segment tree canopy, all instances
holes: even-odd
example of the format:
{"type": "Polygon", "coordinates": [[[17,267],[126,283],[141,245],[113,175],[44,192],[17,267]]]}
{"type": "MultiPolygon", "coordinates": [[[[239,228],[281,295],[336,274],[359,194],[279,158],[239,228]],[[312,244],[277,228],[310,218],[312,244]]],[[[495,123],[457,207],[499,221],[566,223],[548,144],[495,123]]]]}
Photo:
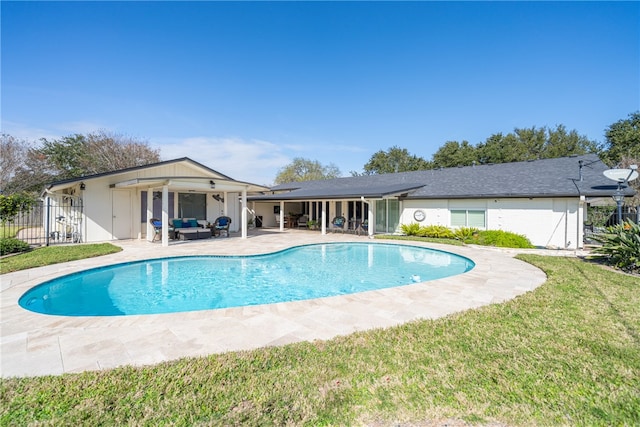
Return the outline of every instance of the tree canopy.
{"type": "Polygon", "coordinates": [[[568,132],[563,125],[559,125],[554,129],[545,127],[517,128],[511,133],[505,135],[501,133],[493,134],[484,141],[474,146],[467,142],[448,141],[433,156],[433,167],[447,167],[466,166],[474,164],[501,163],[560,157],[597,152],[598,144],[579,134],[574,130],[568,132]]]}
{"type": "Polygon", "coordinates": [[[280,169],[275,179],[275,184],[281,184],[290,182],[294,182],[329,179],[336,178],[341,176],[341,172],[338,167],[331,163],[325,166],[320,163],[320,162],[299,157],[295,157],[290,164],[280,169]]]}
{"type": "Polygon", "coordinates": [[[5,194],[9,194],[24,191],[38,192],[48,182],[72,178],[154,163],[160,161],[159,150],[150,148],[147,142],[123,135],[100,131],[85,135],[76,134],[53,140],[41,139],[39,147],[26,140],[20,140],[9,135],[2,135],[1,141],[2,169],[0,188],[5,194]]]}
{"type": "Polygon", "coordinates": [[[380,174],[389,173],[422,170],[430,168],[430,163],[420,157],[410,154],[407,149],[402,149],[394,145],[386,151],[377,151],[364,166],[364,175],[380,174]]]}
{"type": "Polygon", "coordinates": [[[621,162],[625,162],[629,163],[633,161],[637,162],[640,161],[640,110],[630,114],[627,119],[622,119],[610,125],[605,132],[606,142],[602,145],[600,156],[609,166],[614,166],[621,162]]]}

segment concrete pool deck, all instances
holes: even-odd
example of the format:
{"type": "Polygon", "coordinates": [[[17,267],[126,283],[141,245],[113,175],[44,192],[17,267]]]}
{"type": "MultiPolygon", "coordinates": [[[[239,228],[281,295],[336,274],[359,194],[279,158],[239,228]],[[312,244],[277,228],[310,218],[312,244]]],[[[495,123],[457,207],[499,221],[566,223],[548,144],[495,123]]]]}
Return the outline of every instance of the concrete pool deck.
{"type": "Polygon", "coordinates": [[[299,230],[276,231],[266,229],[252,232],[246,240],[237,237],[175,242],[164,248],[159,244],[142,241],[118,241],[113,243],[123,248],[122,252],[114,254],[1,275],[0,339],[0,375],[4,377],[55,375],[93,370],[103,370],[126,365],[146,365],[187,357],[281,345],[303,341],[324,340],[362,330],[388,327],[419,319],[433,319],[477,307],[506,301],[536,288],[547,279],[541,270],[513,258],[516,251],[503,251],[484,248],[386,240],[379,241],[347,234],[328,234],[299,230]],[[271,252],[303,244],[350,241],[407,244],[443,250],[471,258],[477,267],[464,274],[428,282],[355,294],[302,301],[182,313],[101,317],[68,317],[37,314],[21,308],[17,302],[21,295],[33,286],[53,278],[89,268],[143,259],[187,255],[245,255],[271,252]]]}

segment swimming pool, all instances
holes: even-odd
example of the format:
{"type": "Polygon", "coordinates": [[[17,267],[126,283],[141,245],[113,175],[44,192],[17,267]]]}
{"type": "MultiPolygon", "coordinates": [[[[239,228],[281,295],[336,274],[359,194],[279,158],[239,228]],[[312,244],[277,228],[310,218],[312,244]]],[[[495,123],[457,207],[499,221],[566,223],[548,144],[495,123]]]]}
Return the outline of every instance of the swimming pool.
{"type": "Polygon", "coordinates": [[[249,256],[199,256],[164,258],[120,264],[83,271],[51,280],[29,290],[19,298],[19,306],[36,313],[70,316],[109,316],[184,312],[312,299],[406,285],[417,282],[428,281],[463,273],[472,269],[475,264],[467,258],[446,252],[414,246],[374,243],[327,243],[300,246],[269,254],[249,256]]]}

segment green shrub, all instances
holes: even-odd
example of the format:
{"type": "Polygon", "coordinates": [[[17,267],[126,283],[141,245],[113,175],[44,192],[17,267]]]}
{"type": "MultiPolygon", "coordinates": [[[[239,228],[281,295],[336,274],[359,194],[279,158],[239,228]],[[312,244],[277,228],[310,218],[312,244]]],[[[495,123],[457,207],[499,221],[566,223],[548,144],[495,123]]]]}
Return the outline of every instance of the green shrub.
{"type": "Polygon", "coordinates": [[[454,234],[452,230],[447,227],[440,225],[428,225],[430,226],[421,227],[419,231],[419,235],[423,237],[442,238],[454,238],[454,234]]]}
{"type": "Polygon", "coordinates": [[[636,272],[640,273],[640,225],[634,223],[629,220],[624,223],[609,227],[607,227],[605,233],[593,236],[593,239],[603,244],[602,246],[593,250],[594,257],[598,257],[604,259],[606,263],[627,272],[636,272]]]}
{"type": "Polygon", "coordinates": [[[0,238],[0,255],[4,255],[8,254],[24,252],[30,250],[30,246],[25,242],[21,240],[14,238],[0,238]]]}
{"type": "Polygon", "coordinates": [[[412,223],[410,224],[402,224],[401,226],[401,230],[405,235],[410,236],[417,236],[419,232],[421,226],[417,223],[412,223]]]}
{"type": "Polygon", "coordinates": [[[489,246],[503,247],[508,248],[534,248],[529,239],[525,236],[510,232],[501,230],[488,230],[480,231],[479,229],[471,227],[461,227],[453,230],[445,226],[439,225],[435,225],[421,226],[417,223],[402,224],[401,229],[404,234],[408,236],[426,237],[440,239],[455,239],[467,243],[489,246]]]}
{"type": "Polygon", "coordinates": [[[502,230],[483,230],[478,233],[478,239],[477,244],[481,245],[511,248],[532,248],[534,247],[528,238],[522,235],[502,230]]]}
{"type": "Polygon", "coordinates": [[[454,230],[454,236],[455,238],[464,242],[473,242],[474,233],[475,234],[479,233],[479,231],[477,228],[469,227],[461,227],[454,230]]]}

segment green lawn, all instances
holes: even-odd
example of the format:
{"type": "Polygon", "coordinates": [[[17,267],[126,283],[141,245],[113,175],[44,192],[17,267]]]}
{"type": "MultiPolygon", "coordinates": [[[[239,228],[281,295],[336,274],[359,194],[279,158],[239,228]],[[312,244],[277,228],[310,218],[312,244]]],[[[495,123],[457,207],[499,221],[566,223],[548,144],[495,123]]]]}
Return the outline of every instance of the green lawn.
{"type": "Polygon", "coordinates": [[[92,244],[53,246],[39,248],[32,251],[7,257],[0,259],[0,272],[1,274],[37,267],[105,255],[113,253],[119,252],[123,249],[108,243],[92,244]]]}
{"type": "Polygon", "coordinates": [[[0,238],[11,238],[16,236],[16,234],[23,228],[10,224],[6,224],[4,225],[0,225],[0,238]]]}
{"type": "Polygon", "coordinates": [[[520,258],[545,270],[549,280],[538,289],[513,300],[436,320],[417,321],[398,327],[354,334],[330,340],[197,358],[189,358],[145,368],[120,368],[108,371],[24,379],[3,379],[0,384],[0,425],[296,425],[395,425],[399,422],[420,422],[431,419],[455,418],[479,424],[497,421],[511,425],[640,425],[640,278],[617,273],[578,259],[529,255],[520,258]]]}

